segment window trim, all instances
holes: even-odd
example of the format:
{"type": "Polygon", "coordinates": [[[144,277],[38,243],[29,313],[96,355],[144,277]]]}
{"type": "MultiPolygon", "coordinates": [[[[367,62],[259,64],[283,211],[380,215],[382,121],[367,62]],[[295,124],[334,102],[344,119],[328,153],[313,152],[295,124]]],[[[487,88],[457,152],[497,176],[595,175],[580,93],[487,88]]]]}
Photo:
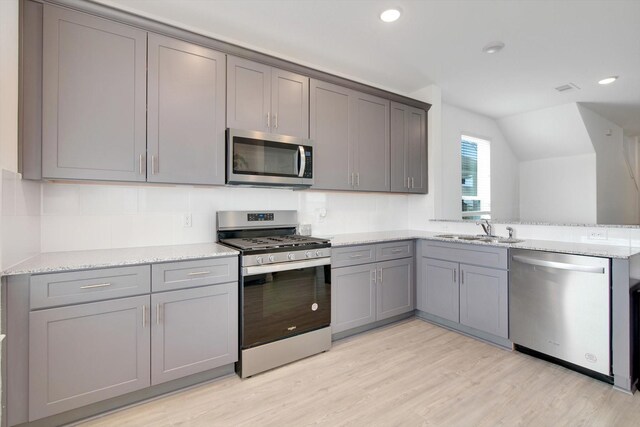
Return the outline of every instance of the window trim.
{"type": "MultiPolygon", "coordinates": [[[[491,158],[491,150],[492,142],[491,138],[477,134],[473,132],[466,132],[462,131],[459,136],[458,145],[458,152],[461,154],[461,145],[464,137],[485,141],[489,144],[490,152],[490,160],[491,158]]],[[[491,218],[491,210],[469,211],[464,211],[460,210],[460,218],[471,216],[478,216],[487,215],[491,218]]],[[[461,201],[466,199],[468,200],[479,199],[478,196],[461,196],[461,201]]],[[[488,186],[491,191],[491,179],[488,186]]],[[[461,156],[459,164],[462,165],[462,156],[461,156]]],[[[460,171],[460,176],[462,175],[462,171],[460,171]]],[[[490,165],[490,173],[491,171],[491,163],[490,165]]]]}

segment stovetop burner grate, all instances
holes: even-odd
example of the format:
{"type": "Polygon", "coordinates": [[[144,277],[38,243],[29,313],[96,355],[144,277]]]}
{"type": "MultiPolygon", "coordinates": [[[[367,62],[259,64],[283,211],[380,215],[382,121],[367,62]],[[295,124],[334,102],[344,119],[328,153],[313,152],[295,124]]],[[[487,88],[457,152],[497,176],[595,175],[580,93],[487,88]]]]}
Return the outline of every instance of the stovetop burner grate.
{"type": "Polygon", "coordinates": [[[282,236],[270,236],[262,237],[240,238],[232,238],[219,240],[221,243],[243,250],[249,250],[275,248],[286,247],[307,246],[319,244],[324,244],[328,242],[328,240],[298,235],[284,235],[282,236]]]}

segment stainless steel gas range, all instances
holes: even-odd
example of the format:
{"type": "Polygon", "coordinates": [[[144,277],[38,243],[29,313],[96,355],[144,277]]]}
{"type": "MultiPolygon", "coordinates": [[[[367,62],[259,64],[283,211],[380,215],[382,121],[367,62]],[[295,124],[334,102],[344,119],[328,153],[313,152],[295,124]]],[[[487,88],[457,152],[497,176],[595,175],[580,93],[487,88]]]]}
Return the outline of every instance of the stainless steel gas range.
{"type": "Polygon", "coordinates": [[[240,360],[235,371],[244,378],[329,349],[331,345],[331,291],[330,278],[331,246],[329,240],[296,235],[297,211],[220,211],[217,215],[218,242],[240,251],[240,340],[240,360]]]}

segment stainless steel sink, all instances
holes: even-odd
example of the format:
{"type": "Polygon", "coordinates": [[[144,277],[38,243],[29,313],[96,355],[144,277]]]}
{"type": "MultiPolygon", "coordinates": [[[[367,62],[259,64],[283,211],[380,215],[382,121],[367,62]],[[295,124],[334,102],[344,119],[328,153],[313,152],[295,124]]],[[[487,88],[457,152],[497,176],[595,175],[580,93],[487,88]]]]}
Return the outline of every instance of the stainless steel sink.
{"type": "Polygon", "coordinates": [[[483,235],[476,236],[468,235],[446,234],[436,235],[435,237],[454,240],[471,241],[478,241],[488,243],[496,243],[511,244],[523,242],[525,240],[519,239],[511,238],[495,236],[481,236],[483,235]]]}

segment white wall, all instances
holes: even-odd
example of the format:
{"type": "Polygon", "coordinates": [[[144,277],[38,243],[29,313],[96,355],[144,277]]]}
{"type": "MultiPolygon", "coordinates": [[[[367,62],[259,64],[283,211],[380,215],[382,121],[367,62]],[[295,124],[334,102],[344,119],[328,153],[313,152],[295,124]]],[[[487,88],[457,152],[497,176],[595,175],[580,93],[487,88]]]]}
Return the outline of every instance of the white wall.
{"type": "Polygon", "coordinates": [[[0,168],[12,171],[17,171],[17,158],[18,82],[18,25],[19,21],[18,14],[18,0],[1,0],[0,5],[0,168]]]}
{"type": "Polygon", "coordinates": [[[504,219],[518,218],[519,210],[518,161],[494,120],[447,104],[442,103],[442,137],[441,158],[439,164],[441,170],[440,201],[440,208],[437,217],[444,219],[461,219],[461,169],[460,136],[464,134],[489,140],[491,144],[491,205],[493,218],[504,219]]]}
{"type": "Polygon", "coordinates": [[[559,223],[597,223],[596,194],[596,154],[584,154],[583,155],[526,161],[520,162],[520,220],[559,223]]]}
{"type": "Polygon", "coordinates": [[[624,159],[624,147],[623,143],[624,137],[622,128],[585,107],[578,104],[579,110],[596,152],[597,184],[597,222],[603,224],[638,224],[638,199],[639,195],[624,159]]]}

